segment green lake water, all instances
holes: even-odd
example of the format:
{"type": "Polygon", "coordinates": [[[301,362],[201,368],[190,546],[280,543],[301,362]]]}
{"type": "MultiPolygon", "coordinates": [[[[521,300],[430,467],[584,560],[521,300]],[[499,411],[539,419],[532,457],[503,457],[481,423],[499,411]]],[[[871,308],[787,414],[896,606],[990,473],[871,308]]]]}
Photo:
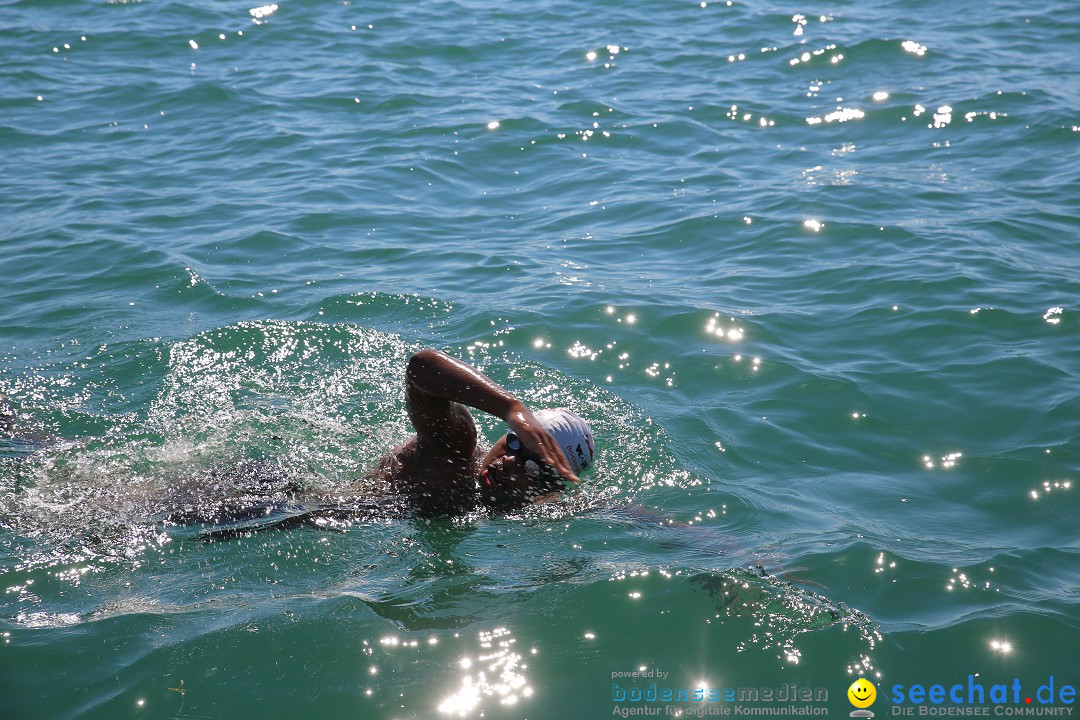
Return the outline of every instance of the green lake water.
{"type": "MultiPolygon", "coordinates": [[[[847,718],[849,684],[862,675],[877,686],[877,718],[913,709],[1072,711],[1065,687],[1080,685],[1080,249],[1079,19],[1071,2],[688,2],[282,2],[262,7],[228,0],[0,0],[0,389],[13,417],[0,442],[0,718],[607,718],[631,709],[685,717],[791,707],[847,718]],[[595,474],[561,501],[515,513],[424,520],[387,512],[207,540],[211,528],[164,521],[185,504],[238,492],[229,469],[263,462],[310,488],[338,488],[409,434],[402,375],[410,353],[427,345],[472,362],[534,407],[570,406],[593,423],[599,452],[595,474]],[[914,703],[914,684],[961,695],[914,703]],[[707,699],[662,701],[662,692],[698,689],[707,699]]],[[[487,442],[502,432],[496,419],[476,414],[487,442]]]]}

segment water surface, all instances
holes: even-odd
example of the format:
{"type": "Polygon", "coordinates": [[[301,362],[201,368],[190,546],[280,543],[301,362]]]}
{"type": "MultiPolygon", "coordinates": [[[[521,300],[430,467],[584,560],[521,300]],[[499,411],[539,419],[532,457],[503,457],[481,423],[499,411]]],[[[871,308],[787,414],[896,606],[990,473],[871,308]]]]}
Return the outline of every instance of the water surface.
{"type": "MultiPolygon", "coordinates": [[[[5,717],[611,717],[614,673],[647,668],[673,686],[827,688],[830,716],[850,712],[846,688],[860,674],[878,684],[877,714],[891,713],[890,686],[961,682],[1078,684],[1080,565],[1074,486],[1080,429],[1077,219],[1080,27],[1071,3],[828,3],[812,6],[736,2],[358,3],[5,0],[0,3],[0,239],[0,389],[16,415],[0,466],[0,707],[5,717]],[[410,432],[401,395],[404,363],[421,346],[433,346],[475,363],[532,405],[572,407],[592,422],[602,451],[595,475],[563,501],[512,514],[421,520],[385,513],[207,541],[207,527],[164,523],[168,510],[237,489],[228,469],[263,462],[306,487],[338,489],[410,432]]],[[[493,418],[477,417],[489,442],[502,432],[493,418]]]]}

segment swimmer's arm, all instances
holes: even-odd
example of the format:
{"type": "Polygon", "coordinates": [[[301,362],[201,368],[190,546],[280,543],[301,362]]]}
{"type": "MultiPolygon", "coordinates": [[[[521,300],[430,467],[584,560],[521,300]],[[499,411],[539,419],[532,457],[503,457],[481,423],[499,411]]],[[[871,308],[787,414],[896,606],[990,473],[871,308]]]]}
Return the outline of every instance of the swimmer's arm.
{"type": "Polygon", "coordinates": [[[413,355],[407,369],[407,403],[410,416],[419,438],[445,433],[446,402],[459,403],[493,415],[507,422],[525,446],[537,453],[544,462],[553,467],[565,478],[574,482],[578,481],[553,436],[544,429],[525,405],[500,385],[472,366],[433,349],[424,349],[413,355]]]}
{"type": "MultiPolygon", "coordinates": [[[[406,376],[408,389],[407,400],[411,416],[419,411],[422,416],[427,408],[424,404],[435,404],[444,405],[447,401],[461,403],[504,419],[517,399],[503,388],[474,367],[434,349],[424,349],[414,354],[409,361],[406,376]]],[[[421,425],[426,425],[426,417],[419,417],[421,425]]],[[[418,432],[423,429],[414,420],[418,432]]]]}

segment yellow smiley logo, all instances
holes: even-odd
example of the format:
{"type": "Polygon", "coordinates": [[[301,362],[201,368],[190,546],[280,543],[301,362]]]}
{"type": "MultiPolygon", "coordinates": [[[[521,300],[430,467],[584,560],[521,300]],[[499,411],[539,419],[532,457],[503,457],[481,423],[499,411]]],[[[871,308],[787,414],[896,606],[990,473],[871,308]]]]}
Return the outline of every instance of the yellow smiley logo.
{"type": "Polygon", "coordinates": [[[852,705],[858,708],[866,708],[872,705],[876,698],[876,690],[875,686],[864,678],[860,678],[849,686],[847,695],[852,705]]]}

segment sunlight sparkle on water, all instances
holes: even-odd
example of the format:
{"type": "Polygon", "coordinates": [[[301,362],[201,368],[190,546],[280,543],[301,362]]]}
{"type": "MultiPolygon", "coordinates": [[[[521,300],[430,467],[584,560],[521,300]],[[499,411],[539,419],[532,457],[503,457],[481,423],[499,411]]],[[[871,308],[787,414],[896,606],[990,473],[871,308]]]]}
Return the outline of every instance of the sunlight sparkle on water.
{"type": "Polygon", "coordinates": [[[479,632],[478,637],[479,645],[485,651],[474,660],[466,656],[459,661],[459,668],[464,671],[476,668],[476,673],[462,673],[459,687],[439,704],[438,709],[442,713],[463,717],[478,709],[483,713],[481,706],[485,700],[492,700],[504,705],[514,705],[522,698],[531,697],[534,693],[522,671],[528,667],[522,662],[523,657],[512,648],[516,642],[507,628],[500,627],[488,632],[479,632]]]}
{"type": "MultiPolygon", "coordinates": [[[[994,585],[988,580],[983,579],[981,580],[965,572],[960,571],[959,568],[952,568],[952,575],[949,579],[946,586],[946,590],[951,591],[957,590],[984,591],[1000,592],[1000,587],[994,585]]],[[[991,573],[995,572],[993,567],[987,569],[991,573]]]]}
{"type": "Polygon", "coordinates": [[[951,123],[953,110],[951,106],[943,105],[934,113],[932,127],[937,128],[944,127],[951,123]]]}
{"type": "Polygon", "coordinates": [[[578,358],[587,358],[594,361],[604,350],[595,351],[578,341],[567,350],[571,357],[578,358]]]}
{"type": "Polygon", "coordinates": [[[1065,480],[1063,481],[1043,481],[1041,489],[1032,489],[1029,493],[1032,500],[1039,500],[1041,496],[1050,494],[1056,492],[1071,490],[1071,480],[1065,480]]]}
{"type": "Polygon", "coordinates": [[[263,19],[275,13],[280,7],[276,4],[269,4],[266,5],[250,9],[249,12],[255,22],[257,23],[263,19]]]}
{"type": "Polygon", "coordinates": [[[877,558],[876,561],[875,573],[881,573],[886,572],[887,569],[892,569],[896,567],[896,561],[887,561],[886,557],[884,552],[881,552],[877,558]]]}
{"type": "Polygon", "coordinates": [[[821,123],[846,122],[852,120],[862,119],[865,115],[865,111],[855,108],[838,108],[838,109],[823,116],[819,117],[806,117],[807,124],[816,125],[821,123]]]}
{"type": "MultiPolygon", "coordinates": [[[[836,49],[836,44],[830,44],[822,48],[812,51],[804,51],[800,56],[789,60],[789,65],[793,66],[809,62],[815,57],[823,55],[827,52],[836,49]]],[[[840,53],[830,56],[830,62],[835,65],[844,58],[843,54],[840,53]]]]}
{"type": "Polygon", "coordinates": [[[1007,654],[1012,653],[1013,647],[1010,641],[999,639],[993,639],[989,644],[991,649],[1002,654],[1007,654]]]}
{"type": "MultiPolygon", "coordinates": [[[[742,328],[736,327],[730,327],[726,329],[718,324],[719,313],[715,313],[707,322],[705,328],[705,332],[710,335],[714,335],[719,338],[726,338],[732,341],[738,341],[743,339],[745,332],[742,328]]],[[[731,318],[731,322],[734,322],[734,318],[731,318]]]]}
{"type": "Polygon", "coordinates": [[[927,51],[927,47],[910,40],[906,40],[901,43],[901,47],[907,52],[914,54],[918,56],[923,56],[927,51]]]}
{"type": "MultiPolygon", "coordinates": [[[[953,452],[945,455],[940,458],[940,464],[943,469],[952,469],[956,464],[958,460],[962,457],[962,453],[958,452],[953,452]]],[[[936,463],[932,457],[928,455],[923,455],[922,462],[926,469],[934,469],[936,463]]]]}

